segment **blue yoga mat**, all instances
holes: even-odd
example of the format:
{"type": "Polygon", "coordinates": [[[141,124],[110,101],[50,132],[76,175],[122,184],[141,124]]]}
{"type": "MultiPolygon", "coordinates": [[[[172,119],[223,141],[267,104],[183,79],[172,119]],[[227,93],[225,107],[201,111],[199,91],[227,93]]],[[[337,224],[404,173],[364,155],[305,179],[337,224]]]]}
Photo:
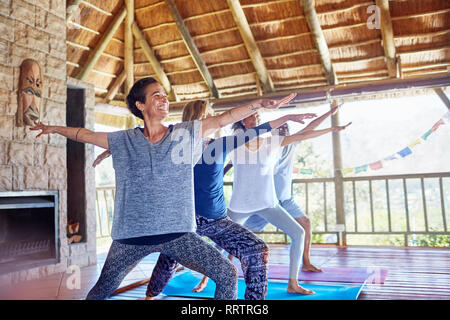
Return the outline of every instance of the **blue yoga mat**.
{"type": "MultiPolygon", "coordinates": [[[[269,281],[268,286],[266,300],[356,300],[359,295],[364,284],[349,284],[329,285],[321,284],[301,283],[302,287],[312,290],[316,293],[312,295],[291,294],[286,291],[287,282],[269,281]]],[[[166,287],[162,294],[170,296],[205,298],[213,298],[216,285],[213,281],[209,280],[207,286],[201,293],[195,293],[191,291],[199,282],[203,275],[188,270],[175,276],[166,287]]],[[[238,299],[243,300],[245,292],[246,286],[243,279],[238,279],[238,299]]]]}

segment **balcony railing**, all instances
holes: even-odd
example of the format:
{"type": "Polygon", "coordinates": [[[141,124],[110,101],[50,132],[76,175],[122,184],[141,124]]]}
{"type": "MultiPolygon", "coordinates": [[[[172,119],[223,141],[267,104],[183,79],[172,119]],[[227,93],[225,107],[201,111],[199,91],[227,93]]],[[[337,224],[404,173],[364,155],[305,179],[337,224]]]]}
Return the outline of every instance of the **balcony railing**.
{"type": "MultiPolygon", "coordinates": [[[[412,245],[433,246],[444,246],[450,242],[449,224],[450,198],[450,172],[438,173],[374,176],[350,177],[343,178],[344,190],[344,215],[339,216],[336,211],[335,194],[335,178],[297,179],[292,180],[293,186],[292,190],[297,202],[311,219],[313,230],[313,242],[318,243],[331,243],[379,245],[395,245],[408,246],[412,245]]],[[[115,190],[114,186],[97,188],[97,237],[109,237],[113,213],[114,194],[115,190]]],[[[275,243],[288,243],[290,238],[280,230],[269,224],[259,235],[268,242],[275,243]]],[[[231,182],[224,182],[226,194],[230,194],[231,182]]]]}

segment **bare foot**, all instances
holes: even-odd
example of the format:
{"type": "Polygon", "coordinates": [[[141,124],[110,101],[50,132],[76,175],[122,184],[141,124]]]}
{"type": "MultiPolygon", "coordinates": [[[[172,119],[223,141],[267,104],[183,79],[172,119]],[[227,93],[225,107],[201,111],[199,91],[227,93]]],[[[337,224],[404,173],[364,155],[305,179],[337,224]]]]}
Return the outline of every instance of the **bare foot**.
{"type": "Polygon", "coordinates": [[[147,296],[146,295],[145,300],[154,300],[155,298],[156,297],[147,296]]]}
{"type": "Polygon", "coordinates": [[[205,287],[206,287],[208,282],[208,278],[203,278],[197,285],[197,286],[193,288],[192,292],[198,292],[196,293],[203,291],[205,287]]]}
{"type": "Polygon", "coordinates": [[[311,264],[304,264],[302,267],[302,271],[317,272],[323,272],[323,270],[318,268],[311,264]]]}
{"type": "Polygon", "coordinates": [[[287,286],[287,291],[290,293],[296,293],[300,294],[309,295],[315,294],[315,292],[311,290],[307,289],[306,289],[302,287],[297,284],[295,284],[289,283],[288,288],[287,286]]]}

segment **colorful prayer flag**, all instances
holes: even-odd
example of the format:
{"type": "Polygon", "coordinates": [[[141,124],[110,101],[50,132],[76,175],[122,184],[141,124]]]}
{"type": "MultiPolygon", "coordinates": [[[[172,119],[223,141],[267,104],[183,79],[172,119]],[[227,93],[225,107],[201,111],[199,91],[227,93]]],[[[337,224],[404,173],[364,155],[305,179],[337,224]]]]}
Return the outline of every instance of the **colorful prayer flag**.
{"type": "Polygon", "coordinates": [[[422,142],[422,141],[420,138],[415,141],[410,145],[409,144],[409,148],[413,148],[414,147],[422,142]]]}
{"type": "Polygon", "coordinates": [[[403,157],[405,157],[412,153],[411,149],[408,147],[405,148],[397,153],[399,154],[399,155],[403,157]]]}
{"type": "Polygon", "coordinates": [[[398,159],[396,155],[397,154],[392,154],[394,155],[391,155],[383,159],[383,160],[388,161],[394,160],[398,159]]]}
{"type": "Polygon", "coordinates": [[[366,165],[360,166],[355,168],[355,172],[356,174],[362,172],[367,171],[368,167],[367,163],[366,165]]]}
{"type": "Polygon", "coordinates": [[[354,168],[345,168],[341,170],[341,171],[343,175],[348,175],[353,173],[354,172],[354,168]]]}
{"type": "Polygon", "coordinates": [[[369,167],[373,170],[378,170],[382,168],[383,166],[381,161],[379,161],[369,164],[369,167]]]}
{"type": "Polygon", "coordinates": [[[443,118],[442,120],[441,118],[438,122],[433,125],[432,130],[435,131],[439,128],[440,125],[444,124],[443,118]]]}
{"type": "Polygon", "coordinates": [[[329,176],[327,171],[317,171],[316,174],[317,176],[322,177],[327,177],[329,176]]]}
{"type": "Polygon", "coordinates": [[[313,170],[311,169],[301,169],[300,172],[302,174],[306,174],[310,175],[313,174],[313,170]]]}
{"type": "Polygon", "coordinates": [[[422,134],[422,139],[425,140],[429,137],[429,135],[433,133],[433,130],[431,129],[429,130],[423,135],[422,134]]]}

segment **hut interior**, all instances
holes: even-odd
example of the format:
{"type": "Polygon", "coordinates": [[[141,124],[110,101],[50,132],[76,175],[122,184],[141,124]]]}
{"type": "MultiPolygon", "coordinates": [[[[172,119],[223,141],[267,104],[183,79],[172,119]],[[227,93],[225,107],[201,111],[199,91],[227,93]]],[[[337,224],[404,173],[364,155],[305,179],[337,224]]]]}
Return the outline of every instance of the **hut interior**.
{"type": "MultiPolygon", "coordinates": [[[[107,125],[115,129],[131,128],[143,122],[131,115],[126,105],[126,96],[134,82],[145,77],[155,77],[164,88],[170,101],[169,121],[179,121],[182,109],[187,102],[199,99],[209,100],[216,111],[221,112],[248,100],[280,97],[293,92],[298,94],[290,103],[290,109],[341,104],[347,102],[433,94],[449,109],[450,59],[450,0],[101,0],[5,0],[0,5],[0,299],[83,299],[97,280],[106,257],[98,254],[98,246],[103,230],[111,227],[115,186],[98,187],[92,163],[96,154],[93,146],[77,144],[57,135],[36,139],[36,133],[15,125],[19,76],[22,61],[32,58],[41,63],[44,77],[42,120],[47,123],[95,129],[95,125],[107,125]],[[29,198],[36,202],[37,212],[44,211],[46,239],[37,238],[31,243],[14,238],[6,245],[8,223],[14,223],[16,210],[28,205],[29,198]],[[81,289],[73,290],[70,284],[75,267],[84,268],[81,289]],[[21,289],[16,284],[24,280],[42,280],[21,289]],[[17,195],[26,199],[20,203],[14,202],[17,195]],[[15,254],[18,242],[22,246],[20,254],[15,254]],[[33,260],[41,250],[45,255],[33,260]],[[99,212],[107,212],[102,221],[99,212]]],[[[330,137],[332,153],[330,176],[293,181],[303,185],[308,199],[308,187],[317,184],[324,194],[324,207],[333,206],[328,230],[326,213],[323,233],[334,234],[336,242],[319,245],[313,249],[313,258],[334,268],[379,265],[390,270],[385,284],[366,287],[361,294],[362,299],[450,299],[450,256],[448,248],[407,248],[414,236],[428,236],[438,247],[450,240],[450,172],[376,176],[344,176],[342,159],[340,133],[333,133],[330,137]],[[346,239],[360,234],[400,237],[404,242],[395,248],[347,246],[346,239]],[[374,202],[372,188],[381,184],[386,192],[379,196],[388,204],[384,213],[390,224],[381,233],[374,225],[374,202]],[[367,218],[372,224],[368,231],[358,229],[355,186],[366,184],[370,194],[365,200],[367,218]],[[417,232],[409,221],[408,188],[413,181],[416,185],[415,203],[424,222],[423,230],[417,232]],[[398,231],[391,221],[390,200],[403,205],[404,229],[398,231]],[[427,200],[432,196],[437,205],[428,216],[438,217],[440,229],[436,231],[427,219],[427,200]],[[393,199],[392,185],[398,182],[398,191],[393,199]],[[348,214],[348,199],[355,201],[348,214]],[[344,200],[345,189],[354,191],[344,200]],[[434,185],[433,194],[426,188],[430,183],[434,185]]],[[[122,285],[132,284],[150,276],[156,260],[150,257],[133,272],[122,285]]],[[[285,240],[282,245],[272,247],[271,263],[287,263],[289,254],[287,235],[276,230],[285,240]]],[[[42,221],[34,215],[25,233],[30,234],[42,221]]],[[[340,123],[336,114],[330,123],[340,123]]]]}

